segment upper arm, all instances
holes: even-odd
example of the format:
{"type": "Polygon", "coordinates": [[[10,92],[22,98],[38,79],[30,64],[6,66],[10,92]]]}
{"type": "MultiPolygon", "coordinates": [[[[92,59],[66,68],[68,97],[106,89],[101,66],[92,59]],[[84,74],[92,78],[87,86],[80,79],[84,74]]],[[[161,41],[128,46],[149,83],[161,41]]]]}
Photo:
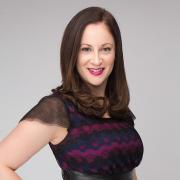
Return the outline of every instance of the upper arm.
{"type": "Polygon", "coordinates": [[[136,169],[134,167],[132,175],[132,180],[137,180],[136,169]]]}
{"type": "Polygon", "coordinates": [[[36,153],[53,139],[56,131],[57,130],[57,126],[44,124],[37,121],[28,121],[24,120],[17,125],[0,143],[0,164],[4,165],[14,170],[18,168],[22,165],[36,153]]]}

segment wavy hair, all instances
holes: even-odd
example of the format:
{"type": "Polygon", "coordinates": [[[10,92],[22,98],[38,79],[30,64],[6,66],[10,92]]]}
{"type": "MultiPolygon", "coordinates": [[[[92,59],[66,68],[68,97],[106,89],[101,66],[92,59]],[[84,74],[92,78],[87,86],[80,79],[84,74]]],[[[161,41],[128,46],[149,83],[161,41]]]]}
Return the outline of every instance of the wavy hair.
{"type": "Polygon", "coordinates": [[[63,36],[60,49],[60,66],[61,70],[62,84],[56,88],[51,90],[54,93],[60,93],[67,99],[71,100],[78,108],[78,110],[86,115],[98,117],[102,117],[107,110],[110,116],[110,117],[121,118],[125,118],[129,117],[135,119],[135,117],[128,107],[130,99],[130,96],[125,73],[123,53],[122,48],[122,43],[120,30],[118,25],[115,19],[111,13],[105,9],[100,7],[89,7],[82,10],[75,15],[70,21],[66,27],[63,36]],[[114,66],[112,71],[108,79],[107,84],[105,91],[105,97],[95,97],[91,92],[87,85],[82,80],[76,68],[76,64],[78,56],[82,35],[84,30],[88,24],[97,23],[102,22],[106,24],[110,31],[114,39],[115,43],[115,55],[114,66]]]}

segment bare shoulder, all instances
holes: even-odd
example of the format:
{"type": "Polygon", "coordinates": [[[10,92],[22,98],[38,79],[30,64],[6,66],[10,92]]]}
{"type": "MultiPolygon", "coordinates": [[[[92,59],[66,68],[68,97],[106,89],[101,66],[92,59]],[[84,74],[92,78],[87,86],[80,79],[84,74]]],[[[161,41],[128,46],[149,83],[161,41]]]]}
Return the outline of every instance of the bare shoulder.
{"type": "Polygon", "coordinates": [[[29,159],[41,149],[50,142],[54,143],[54,144],[59,142],[64,138],[67,133],[67,132],[66,128],[57,126],[55,125],[50,125],[42,123],[38,121],[32,121],[24,120],[18,124],[15,128],[11,130],[7,136],[0,142],[0,164],[4,165],[14,170],[15,170],[24,164],[29,159]]]}

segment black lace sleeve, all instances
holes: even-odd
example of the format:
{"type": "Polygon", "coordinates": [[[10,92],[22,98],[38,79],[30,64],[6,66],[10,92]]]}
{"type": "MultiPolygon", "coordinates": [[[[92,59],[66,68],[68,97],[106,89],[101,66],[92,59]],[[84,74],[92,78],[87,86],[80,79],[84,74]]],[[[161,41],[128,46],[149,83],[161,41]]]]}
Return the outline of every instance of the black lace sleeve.
{"type": "Polygon", "coordinates": [[[62,126],[68,128],[69,128],[69,120],[67,110],[63,101],[60,97],[55,96],[51,95],[47,95],[49,96],[45,96],[39,100],[39,102],[29,111],[19,120],[19,124],[22,120],[36,120],[45,123],[49,124],[62,126]]]}

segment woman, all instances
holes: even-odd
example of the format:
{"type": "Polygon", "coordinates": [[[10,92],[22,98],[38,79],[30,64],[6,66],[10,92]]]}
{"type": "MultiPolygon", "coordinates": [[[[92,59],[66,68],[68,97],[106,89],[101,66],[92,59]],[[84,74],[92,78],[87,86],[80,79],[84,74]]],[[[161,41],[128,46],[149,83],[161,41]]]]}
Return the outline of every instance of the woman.
{"type": "Polygon", "coordinates": [[[136,180],[136,173],[135,169],[140,163],[142,159],[144,150],[142,141],[138,133],[134,127],[134,122],[135,116],[128,107],[130,99],[125,73],[123,57],[121,37],[118,25],[111,13],[104,9],[99,7],[90,7],[82,10],[73,17],[67,26],[64,33],[61,46],[61,62],[62,84],[56,88],[52,89],[52,93],[44,97],[28,112],[21,118],[17,126],[0,144],[0,180],[13,179],[21,179],[14,171],[23,164],[48,143],[62,171],[63,180],[136,180]],[[12,151],[16,147],[16,152],[12,151]]]}

